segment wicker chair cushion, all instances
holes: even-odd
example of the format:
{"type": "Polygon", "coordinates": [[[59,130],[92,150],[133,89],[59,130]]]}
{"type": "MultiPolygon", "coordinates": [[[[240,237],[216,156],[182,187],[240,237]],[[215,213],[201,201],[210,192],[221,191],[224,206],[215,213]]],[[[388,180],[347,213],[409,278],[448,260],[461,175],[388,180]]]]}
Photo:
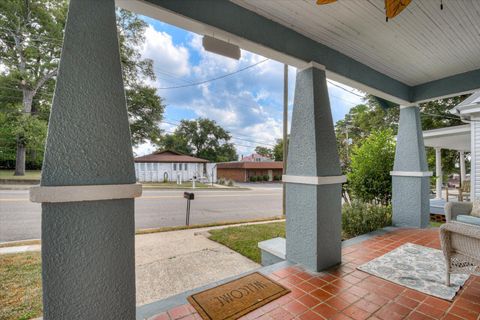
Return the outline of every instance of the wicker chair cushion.
{"type": "Polygon", "coordinates": [[[479,217],[480,219],[480,200],[474,200],[473,203],[472,210],[470,214],[471,215],[475,217],[479,217]]]}
{"type": "Polygon", "coordinates": [[[480,219],[479,217],[475,217],[470,215],[458,215],[456,219],[459,222],[461,222],[476,225],[480,226],[480,219]]]}

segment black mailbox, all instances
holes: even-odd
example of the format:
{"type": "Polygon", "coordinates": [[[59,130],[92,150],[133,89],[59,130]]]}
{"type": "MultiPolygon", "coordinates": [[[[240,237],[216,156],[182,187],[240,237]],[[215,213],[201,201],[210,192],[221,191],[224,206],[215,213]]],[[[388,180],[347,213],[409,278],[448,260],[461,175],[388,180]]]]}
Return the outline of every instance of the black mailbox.
{"type": "Polygon", "coordinates": [[[194,193],[186,192],[184,192],[184,198],[190,200],[194,200],[194,193]]]}

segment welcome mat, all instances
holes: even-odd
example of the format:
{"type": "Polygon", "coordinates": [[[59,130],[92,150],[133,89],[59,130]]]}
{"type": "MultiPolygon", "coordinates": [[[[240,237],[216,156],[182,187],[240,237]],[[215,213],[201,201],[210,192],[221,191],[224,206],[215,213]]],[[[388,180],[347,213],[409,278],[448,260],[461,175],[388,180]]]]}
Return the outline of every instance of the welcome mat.
{"type": "Polygon", "coordinates": [[[291,291],[276,282],[257,272],[248,275],[190,296],[187,298],[190,303],[205,320],[230,320],[237,319],[246,314],[290,292],[291,291]]]}
{"type": "Polygon", "coordinates": [[[442,251],[410,243],[407,243],[386,254],[360,266],[357,269],[387,280],[421,292],[447,300],[452,300],[455,296],[459,289],[463,286],[469,275],[463,274],[451,274],[451,287],[445,286],[445,275],[446,269],[445,260],[442,251]]]}

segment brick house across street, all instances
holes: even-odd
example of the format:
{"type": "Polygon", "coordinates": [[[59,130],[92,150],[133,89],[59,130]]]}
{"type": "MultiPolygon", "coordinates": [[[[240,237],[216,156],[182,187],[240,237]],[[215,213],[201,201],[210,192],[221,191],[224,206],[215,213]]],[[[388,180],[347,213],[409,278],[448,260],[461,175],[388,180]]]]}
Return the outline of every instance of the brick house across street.
{"type": "Polygon", "coordinates": [[[268,181],[273,181],[276,176],[281,178],[283,167],[283,162],[278,161],[252,162],[244,162],[242,161],[238,162],[233,162],[217,163],[217,178],[224,178],[233,180],[237,182],[246,182],[250,181],[250,177],[256,176],[255,177],[268,175],[268,181]]]}

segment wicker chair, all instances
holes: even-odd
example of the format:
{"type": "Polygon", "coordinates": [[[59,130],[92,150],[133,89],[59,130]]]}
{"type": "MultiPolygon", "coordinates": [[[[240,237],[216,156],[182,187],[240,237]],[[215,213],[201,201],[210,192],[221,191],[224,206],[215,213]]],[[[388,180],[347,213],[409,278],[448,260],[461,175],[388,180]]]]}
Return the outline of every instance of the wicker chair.
{"type": "Polygon", "coordinates": [[[440,234],[441,244],[446,263],[446,285],[450,287],[450,274],[455,273],[463,273],[480,275],[480,226],[453,221],[454,222],[448,222],[440,227],[440,234]]]}

